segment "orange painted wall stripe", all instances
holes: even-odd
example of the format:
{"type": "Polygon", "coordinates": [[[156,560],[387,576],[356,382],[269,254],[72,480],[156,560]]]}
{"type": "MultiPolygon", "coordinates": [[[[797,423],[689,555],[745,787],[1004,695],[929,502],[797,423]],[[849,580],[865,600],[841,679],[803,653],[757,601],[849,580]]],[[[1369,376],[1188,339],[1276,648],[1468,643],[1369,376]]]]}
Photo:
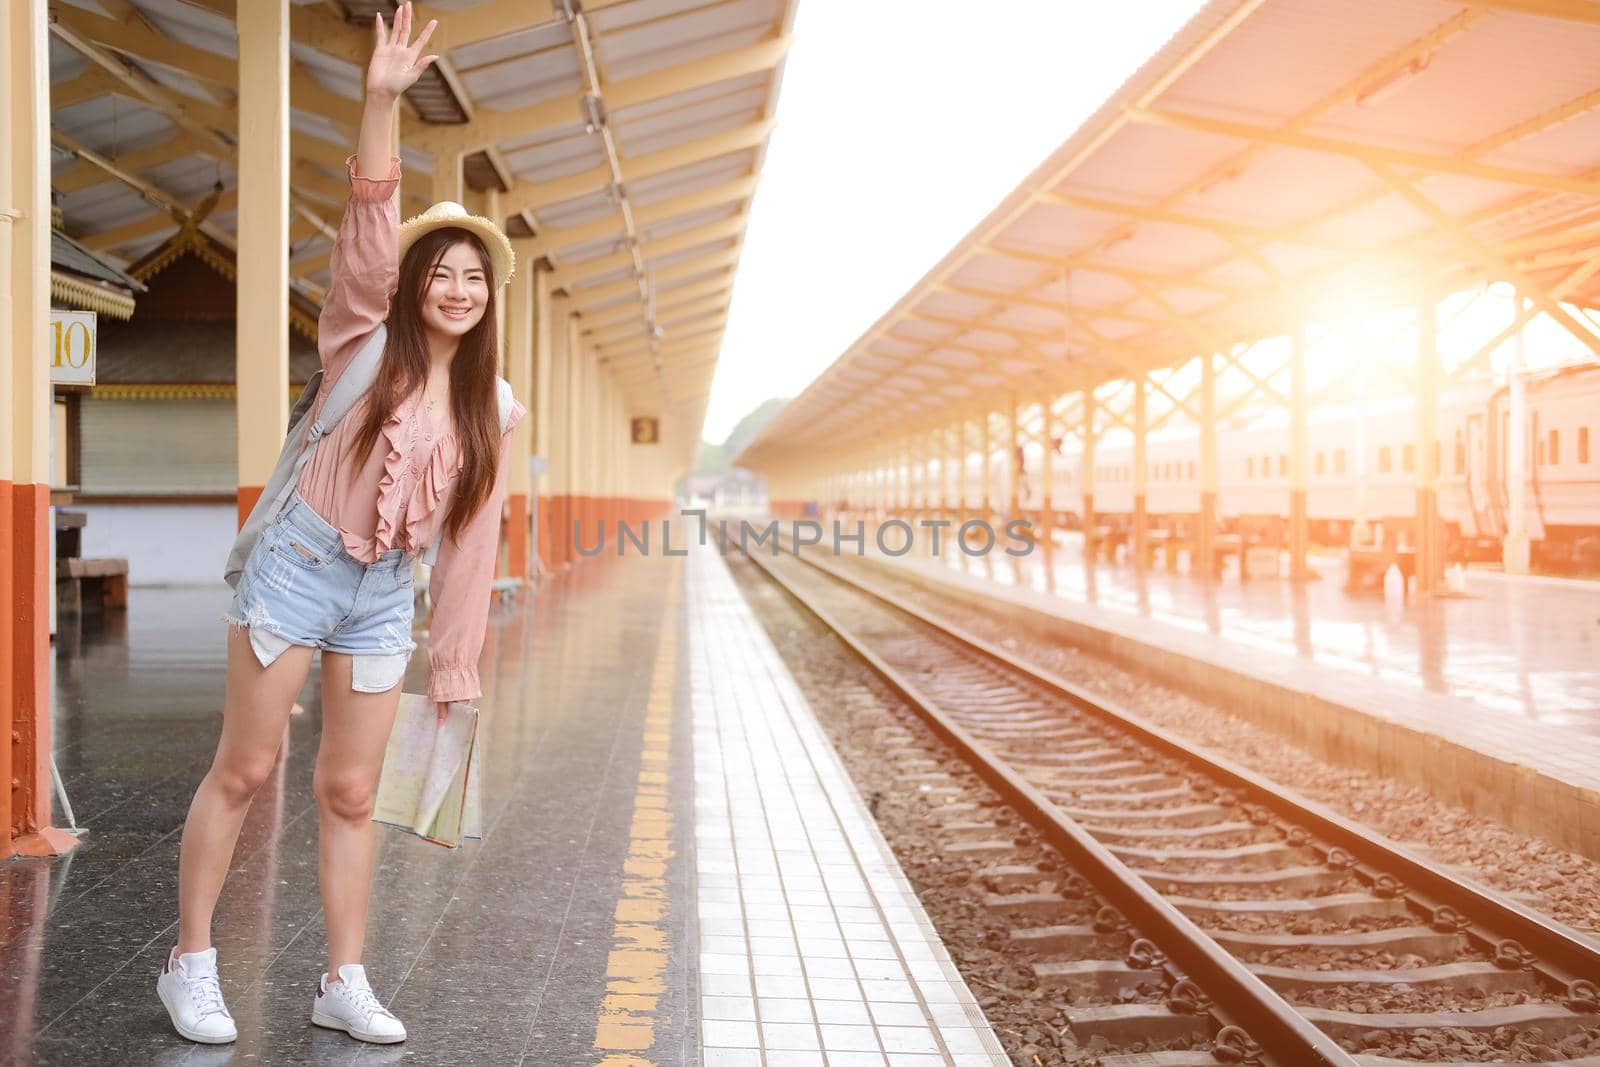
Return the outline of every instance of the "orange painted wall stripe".
{"type": "MultiPolygon", "coordinates": [[[[15,603],[15,574],[16,558],[14,530],[13,482],[0,479],[0,604],[11,605],[15,603]]],[[[14,751],[9,735],[0,741],[0,858],[12,853],[12,791],[9,784],[12,780],[14,751]]],[[[16,706],[13,645],[15,638],[15,621],[13,611],[0,611],[0,709],[10,709],[16,706]]]]}
{"type": "Polygon", "coordinates": [[[239,486],[237,490],[237,528],[242,529],[246,520],[264,491],[264,486],[239,486]]]}
{"type": "Polygon", "coordinates": [[[13,485],[10,556],[13,629],[11,636],[11,765],[9,782],[14,782],[9,820],[12,837],[36,833],[49,826],[51,813],[49,696],[49,600],[48,575],[50,544],[49,485],[33,483],[13,485]]]}
{"type": "Polygon", "coordinates": [[[529,526],[528,495],[521,493],[510,493],[507,497],[508,502],[507,563],[509,577],[526,578],[528,574],[528,547],[529,526]]]}

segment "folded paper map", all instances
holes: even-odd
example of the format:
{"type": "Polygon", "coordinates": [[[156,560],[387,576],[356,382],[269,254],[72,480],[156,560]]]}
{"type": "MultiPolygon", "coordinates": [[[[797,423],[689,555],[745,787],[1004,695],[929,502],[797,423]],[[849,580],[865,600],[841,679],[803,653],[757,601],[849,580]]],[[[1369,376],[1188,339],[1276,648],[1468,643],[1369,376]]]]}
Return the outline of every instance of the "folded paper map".
{"type": "Polygon", "coordinates": [[[464,703],[451,703],[444,724],[439,724],[435,703],[422,694],[403,693],[387,748],[374,809],[374,820],[406,830],[432,842],[454,848],[465,838],[481,838],[481,804],[475,748],[478,709],[464,703]]]}

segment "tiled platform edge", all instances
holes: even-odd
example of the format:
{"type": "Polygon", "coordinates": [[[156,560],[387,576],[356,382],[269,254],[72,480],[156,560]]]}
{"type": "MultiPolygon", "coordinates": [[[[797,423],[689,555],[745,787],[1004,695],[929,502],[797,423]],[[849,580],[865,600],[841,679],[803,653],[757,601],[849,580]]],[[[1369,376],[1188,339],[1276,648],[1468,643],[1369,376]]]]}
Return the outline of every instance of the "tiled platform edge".
{"type": "Polygon", "coordinates": [[[690,554],[687,602],[694,740],[696,857],[703,1051],[706,1067],[933,1067],[998,1067],[1009,1062],[799,689],[713,548],[701,547],[690,554]]]}
{"type": "Polygon", "coordinates": [[[1223,637],[1189,632],[1146,618],[1121,617],[1039,591],[1005,586],[934,563],[903,561],[869,554],[864,558],[876,569],[935,588],[956,603],[993,610],[998,602],[1021,631],[1043,640],[1066,641],[1216,703],[1330,761],[1418,785],[1432,795],[1594,859],[1600,859],[1600,741],[1569,730],[1543,726],[1437,694],[1381,685],[1315,664],[1230,643],[1223,637]]]}

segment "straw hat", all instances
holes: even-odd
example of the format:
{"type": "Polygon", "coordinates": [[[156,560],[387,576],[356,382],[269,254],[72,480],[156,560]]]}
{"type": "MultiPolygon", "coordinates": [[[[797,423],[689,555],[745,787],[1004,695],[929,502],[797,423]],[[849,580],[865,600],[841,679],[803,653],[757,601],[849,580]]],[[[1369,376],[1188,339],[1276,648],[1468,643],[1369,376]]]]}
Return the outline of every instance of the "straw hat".
{"type": "Polygon", "coordinates": [[[469,214],[464,207],[455,202],[441,201],[433,205],[424,212],[402,223],[399,230],[398,249],[402,260],[413,243],[425,234],[442,228],[457,228],[469,231],[480,240],[490,256],[494,287],[501,287],[514,273],[515,259],[510,241],[498,225],[488,218],[469,214]]]}

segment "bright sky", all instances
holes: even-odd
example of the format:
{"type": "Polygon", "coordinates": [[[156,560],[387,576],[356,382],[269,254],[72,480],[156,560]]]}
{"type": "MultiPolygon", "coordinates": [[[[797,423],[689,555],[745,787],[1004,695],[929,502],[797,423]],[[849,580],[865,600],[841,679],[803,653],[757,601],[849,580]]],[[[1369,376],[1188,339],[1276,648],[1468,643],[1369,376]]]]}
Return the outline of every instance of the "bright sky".
{"type": "Polygon", "coordinates": [[[734,287],[732,309],[701,436],[720,443],[741,417],[769,396],[795,396],[835,359],[1082,122],[1200,6],[1200,0],[1143,0],[1119,5],[1069,0],[799,0],[794,39],[782,83],[777,119],[734,287]]]}

